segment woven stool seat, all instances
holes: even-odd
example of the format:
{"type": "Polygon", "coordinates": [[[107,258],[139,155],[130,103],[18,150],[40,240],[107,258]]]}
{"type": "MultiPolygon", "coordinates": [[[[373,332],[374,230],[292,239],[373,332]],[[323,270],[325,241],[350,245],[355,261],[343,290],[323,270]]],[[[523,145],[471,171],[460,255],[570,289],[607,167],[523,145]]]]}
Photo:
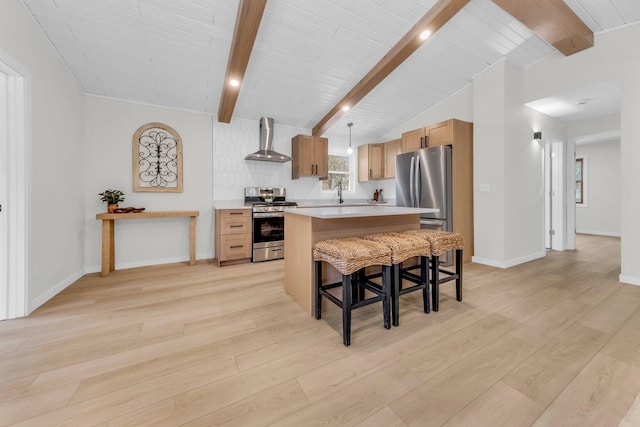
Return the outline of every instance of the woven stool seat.
{"type": "Polygon", "coordinates": [[[434,312],[439,310],[439,285],[455,279],[456,287],[456,299],[462,302],[462,272],[463,266],[462,255],[464,244],[464,238],[461,233],[426,229],[410,230],[403,233],[407,235],[419,237],[429,242],[431,250],[431,280],[433,307],[434,312]],[[446,270],[440,267],[440,256],[451,250],[455,250],[455,271],[446,270]],[[440,273],[445,273],[446,277],[440,277],[440,273]]]}
{"type": "Polygon", "coordinates": [[[322,318],[322,301],[323,297],[334,303],[342,309],[343,325],[343,342],[345,346],[350,346],[351,328],[351,312],[355,309],[378,302],[382,302],[383,314],[383,322],[385,329],[390,329],[390,303],[391,295],[389,271],[392,265],[391,256],[392,250],[385,245],[374,241],[357,238],[343,238],[318,241],[313,247],[313,257],[316,267],[315,294],[316,299],[315,314],[317,320],[322,318]],[[331,265],[342,274],[341,282],[323,284],[322,264],[323,262],[331,265]],[[382,284],[373,283],[365,274],[365,267],[382,266],[382,284]],[[343,294],[341,299],[329,291],[340,286],[343,294]],[[365,290],[374,295],[365,298],[365,290]]]}
{"type": "Polygon", "coordinates": [[[313,247],[313,257],[314,261],[323,261],[333,265],[342,275],[347,275],[369,266],[376,265],[391,265],[391,250],[383,244],[374,241],[357,238],[342,238],[319,241],[313,247]]]}
{"type": "Polygon", "coordinates": [[[418,290],[422,290],[423,294],[423,301],[425,314],[430,311],[428,293],[428,280],[426,272],[426,267],[427,259],[431,254],[429,241],[419,237],[401,233],[387,232],[362,236],[365,239],[381,243],[387,246],[391,249],[391,259],[392,263],[391,272],[391,294],[392,322],[394,326],[399,326],[399,296],[418,290]],[[422,267],[420,276],[412,274],[402,268],[402,263],[412,257],[420,257],[420,264],[422,267]],[[403,279],[410,281],[417,285],[406,288],[403,287],[403,279]]]}
{"type": "Polygon", "coordinates": [[[419,230],[414,230],[406,231],[404,234],[410,235],[422,238],[429,241],[432,255],[439,256],[450,250],[463,249],[464,245],[464,238],[462,234],[453,232],[424,229],[419,230]]]}
{"type": "Polygon", "coordinates": [[[410,258],[420,256],[430,256],[430,242],[419,237],[406,234],[391,232],[367,235],[363,236],[362,239],[373,241],[384,244],[391,249],[391,260],[392,264],[398,264],[410,258]]]}

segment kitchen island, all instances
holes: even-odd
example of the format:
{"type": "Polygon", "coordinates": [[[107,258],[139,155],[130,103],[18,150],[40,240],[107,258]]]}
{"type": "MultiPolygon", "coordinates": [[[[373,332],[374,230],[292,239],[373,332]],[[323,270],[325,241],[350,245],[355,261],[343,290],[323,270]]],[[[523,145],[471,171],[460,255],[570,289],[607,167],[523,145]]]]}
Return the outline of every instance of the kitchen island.
{"type": "MultiPolygon", "coordinates": [[[[420,228],[420,214],[439,212],[437,209],[400,207],[381,205],[366,206],[291,208],[285,209],[285,229],[284,284],[286,292],[311,315],[314,304],[314,266],[312,250],[314,244],[321,240],[346,237],[354,237],[381,232],[398,232],[420,228]]],[[[339,277],[339,273],[325,264],[324,278],[339,277]]]]}

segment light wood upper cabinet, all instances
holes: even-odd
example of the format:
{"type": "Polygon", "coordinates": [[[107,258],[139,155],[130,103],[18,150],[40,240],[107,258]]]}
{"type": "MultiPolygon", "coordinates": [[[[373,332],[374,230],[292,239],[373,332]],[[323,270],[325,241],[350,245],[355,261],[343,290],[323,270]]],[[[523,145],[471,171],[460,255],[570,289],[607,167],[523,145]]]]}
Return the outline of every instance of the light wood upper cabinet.
{"type": "Polygon", "coordinates": [[[384,178],[395,178],[395,173],[396,155],[401,153],[401,139],[397,139],[384,143],[384,178]]]}
{"type": "Polygon", "coordinates": [[[454,120],[450,120],[431,125],[428,128],[428,147],[435,146],[449,145],[453,144],[453,136],[454,120]]]}
{"type": "Polygon", "coordinates": [[[384,143],[379,143],[377,144],[372,144],[362,145],[358,147],[358,181],[360,182],[377,179],[384,179],[384,143]]]}
{"type": "Polygon", "coordinates": [[[401,138],[383,143],[362,145],[358,147],[358,181],[361,182],[372,180],[395,178],[395,156],[400,153],[401,147],[401,138]]]}
{"type": "Polygon", "coordinates": [[[402,144],[401,149],[403,153],[414,151],[433,146],[450,145],[453,143],[454,122],[457,122],[452,119],[406,132],[402,134],[402,144]]]}
{"type": "Polygon", "coordinates": [[[326,178],[328,175],[328,139],[326,138],[304,135],[296,135],[292,140],[292,179],[297,179],[301,177],[311,177],[326,178]]]}
{"type": "Polygon", "coordinates": [[[428,137],[429,127],[423,127],[410,131],[402,133],[401,145],[401,149],[402,153],[410,152],[418,150],[422,148],[426,148],[428,144],[428,137]]]}

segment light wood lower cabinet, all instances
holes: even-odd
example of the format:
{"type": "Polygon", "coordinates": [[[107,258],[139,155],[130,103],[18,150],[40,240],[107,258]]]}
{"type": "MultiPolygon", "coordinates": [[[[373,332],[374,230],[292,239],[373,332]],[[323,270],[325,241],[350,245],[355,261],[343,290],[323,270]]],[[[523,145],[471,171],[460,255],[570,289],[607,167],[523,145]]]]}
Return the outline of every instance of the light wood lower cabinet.
{"type": "Polygon", "coordinates": [[[252,217],[251,208],[245,209],[221,209],[215,210],[215,216],[216,220],[215,229],[215,245],[216,257],[218,266],[243,262],[250,262],[252,254],[252,217]]]}

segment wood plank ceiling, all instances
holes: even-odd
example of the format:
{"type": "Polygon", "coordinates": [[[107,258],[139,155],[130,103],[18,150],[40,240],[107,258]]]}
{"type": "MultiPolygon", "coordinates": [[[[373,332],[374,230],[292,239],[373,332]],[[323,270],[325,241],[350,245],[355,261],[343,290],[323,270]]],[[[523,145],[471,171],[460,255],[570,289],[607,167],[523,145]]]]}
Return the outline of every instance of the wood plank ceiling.
{"type": "MultiPolygon", "coordinates": [[[[221,97],[239,2],[234,0],[22,0],[86,93],[215,114],[221,97]]],[[[436,2],[432,0],[268,0],[232,117],[256,120],[263,115],[273,117],[277,123],[311,130],[416,23],[436,2]]],[[[346,122],[354,122],[354,138],[376,139],[469,84],[475,75],[503,58],[524,68],[557,50],[490,0],[471,0],[465,7],[336,123],[330,131],[348,135],[346,122]]],[[[593,32],[597,32],[640,21],[640,2],[633,0],[565,0],[567,4],[593,32]]]]}

